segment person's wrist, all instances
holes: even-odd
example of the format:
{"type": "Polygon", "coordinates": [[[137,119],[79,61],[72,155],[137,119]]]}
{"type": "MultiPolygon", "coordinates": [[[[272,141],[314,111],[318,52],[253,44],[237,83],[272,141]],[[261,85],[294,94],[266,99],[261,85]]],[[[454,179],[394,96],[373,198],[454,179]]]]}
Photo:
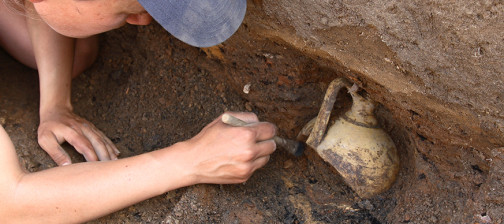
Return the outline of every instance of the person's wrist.
{"type": "Polygon", "coordinates": [[[161,158],[161,169],[170,169],[167,173],[174,175],[172,176],[167,176],[166,178],[178,179],[179,186],[176,188],[183,187],[198,184],[198,180],[196,176],[195,170],[191,159],[187,152],[191,151],[191,144],[184,142],[178,142],[171,146],[157,151],[162,154],[157,158],[161,158]]]}
{"type": "Polygon", "coordinates": [[[72,112],[73,110],[71,104],[50,104],[52,105],[45,104],[41,105],[39,110],[39,114],[41,118],[47,117],[57,113],[63,113],[72,112]]]}

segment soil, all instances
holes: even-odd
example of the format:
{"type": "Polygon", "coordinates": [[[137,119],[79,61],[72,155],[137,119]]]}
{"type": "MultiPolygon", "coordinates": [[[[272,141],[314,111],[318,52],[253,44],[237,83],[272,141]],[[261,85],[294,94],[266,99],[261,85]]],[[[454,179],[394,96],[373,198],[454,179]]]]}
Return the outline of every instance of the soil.
{"type": "MultiPolygon", "coordinates": [[[[92,67],[73,81],[73,103],[75,112],[92,122],[110,138],[122,152],[121,157],[127,157],[158,149],[188,139],[196,134],[208,123],[225,111],[254,111],[263,119],[269,118],[264,110],[258,110],[227,84],[217,79],[207,70],[199,66],[195,61],[208,60],[203,51],[186,45],[164,33],[157,26],[149,27],[126,27],[102,36],[102,46],[99,59],[92,67]]],[[[329,223],[380,223],[371,212],[376,209],[369,200],[362,201],[342,181],[335,171],[310,150],[304,156],[297,158],[278,150],[266,166],[255,173],[245,184],[233,185],[196,185],[172,191],[91,222],[96,223],[308,223],[316,222],[329,223]]],[[[23,167],[32,172],[54,167],[55,163],[37,144],[36,133],[38,122],[38,85],[37,72],[23,66],[2,51],[1,55],[0,120],[14,142],[23,167]]],[[[71,146],[65,145],[74,162],[84,162],[83,158],[72,150],[71,146]]]]}
{"type": "MultiPolygon", "coordinates": [[[[262,119],[277,124],[280,136],[294,139],[305,123],[316,116],[325,90],[332,79],[343,76],[367,87],[363,94],[371,93],[379,102],[376,112],[380,124],[395,142],[401,158],[401,169],[397,180],[390,190],[371,199],[361,199],[346,185],[336,171],[322,160],[311,148],[300,157],[294,157],[280,150],[275,151],[267,165],[255,173],[245,184],[231,185],[196,185],[169,192],[88,223],[413,223],[501,223],[504,217],[502,190],[504,179],[501,171],[504,166],[503,149],[494,148],[491,163],[485,163],[487,158],[475,148],[448,144],[429,138],[401,122],[397,117],[408,117],[410,123],[423,122],[429,117],[419,121],[415,111],[403,113],[392,104],[387,104],[387,95],[379,93],[381,86],[371,80],[362,79],[356,72],[347,70],[341,65],[328,64],[282,42],[252,36],[246,23],[225,45],[206,49],[193,48],[172,37],[156,24],[143,27],[128,26],[102,35],[100,56],[92,67],[73,81],[73,103],[75,112],[92,122],[110,138],[122,152],[121,157],[128,157],[155,150],[190,138],[224,111],[253,111],[262,119]],[[242,90],[246,85],[251,87],[247,94],[242,90]],[[451,156],[453,151],[459,152],[458,157],[451,156]]],[[[54,163],[37,144],[36,133],[38,122],[38,84],[36,71],[26,68],[1,51],[0,63],[0,120],[15,144],[22,166],[32,172],[55,167],[54,163]]],[[[336,116],[352,104],[347,94],[341,94],[334,109],[336,116]]],[[[73,161],[84,162],[83,158],[66,145],[73,161]]],[[[426,133],[429,127],[422,127],[426,133]]]]}

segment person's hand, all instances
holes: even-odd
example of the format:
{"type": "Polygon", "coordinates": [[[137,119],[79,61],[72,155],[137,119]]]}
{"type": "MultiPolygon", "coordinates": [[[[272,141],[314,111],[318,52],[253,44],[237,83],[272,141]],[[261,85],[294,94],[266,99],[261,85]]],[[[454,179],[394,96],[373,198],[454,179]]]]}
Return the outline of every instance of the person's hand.
{"type": "Polygon", "coordinates": [[[38,140],[39,144],[51,157],[59,166],[71,164],[71,160],[69,156],[60,145],[65,141],[72,145],[78,152],[84,156],[87,161],[98,161],[115,160],[120,152],[110,140],[99,130],[91,123],[75,114],[70,109],[53,109],[40,115],[40,124],[38,130],[38,140]]]}
{"type": "Polygon", "coordinates": [[[197,135],[189,140],[185,142],[189,144],[187,162],[197,182],[202,183],[227,184],[244,182],[251,176],[254,171],[263,166],[268,162],[271,153],[275,151],[276,147],[275,142],[271,139],[275,136],[276,128],[273,124],[265,122],[259,122],[257,116],[252,113],[236,113],[226,112],[232,115],[251,124],[244,127],[234,127],[223,123],[220,117],[209,124],[197,135]]]}

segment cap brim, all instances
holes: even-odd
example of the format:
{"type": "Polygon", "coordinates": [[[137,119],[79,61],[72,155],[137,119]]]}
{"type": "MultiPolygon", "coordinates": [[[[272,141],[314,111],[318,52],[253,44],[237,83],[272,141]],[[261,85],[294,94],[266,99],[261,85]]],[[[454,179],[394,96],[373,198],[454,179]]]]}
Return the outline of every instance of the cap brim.
{"type": "Polygon", "coordinates": [[[240,26],[244,18],[246,10],[246,0],[138,0],[148,13],[161,25],[174,36],[185,43],[198,47],[208,47],[216,45],[228,39],[240,26]]]}

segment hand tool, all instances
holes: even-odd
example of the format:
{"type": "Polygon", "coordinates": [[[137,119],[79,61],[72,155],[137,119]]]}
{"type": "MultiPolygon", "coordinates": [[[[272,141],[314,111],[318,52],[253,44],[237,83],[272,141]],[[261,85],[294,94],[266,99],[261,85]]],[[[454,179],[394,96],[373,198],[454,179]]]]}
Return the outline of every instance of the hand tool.
{"type": "MultiPolygon", "coordinates": [[[[291,154],[297,157],[301,156],[303,153],[306,146],[306,144],[302,142],[286,139],[277,136],[273,136],[275,137],[273,138],[275,142],[279,147],[284,149],[291,154]]],[[[221,119],[223,123],[236,127],[242,127],[250,124],[229,114],[224,114],[221,119]]]]}

